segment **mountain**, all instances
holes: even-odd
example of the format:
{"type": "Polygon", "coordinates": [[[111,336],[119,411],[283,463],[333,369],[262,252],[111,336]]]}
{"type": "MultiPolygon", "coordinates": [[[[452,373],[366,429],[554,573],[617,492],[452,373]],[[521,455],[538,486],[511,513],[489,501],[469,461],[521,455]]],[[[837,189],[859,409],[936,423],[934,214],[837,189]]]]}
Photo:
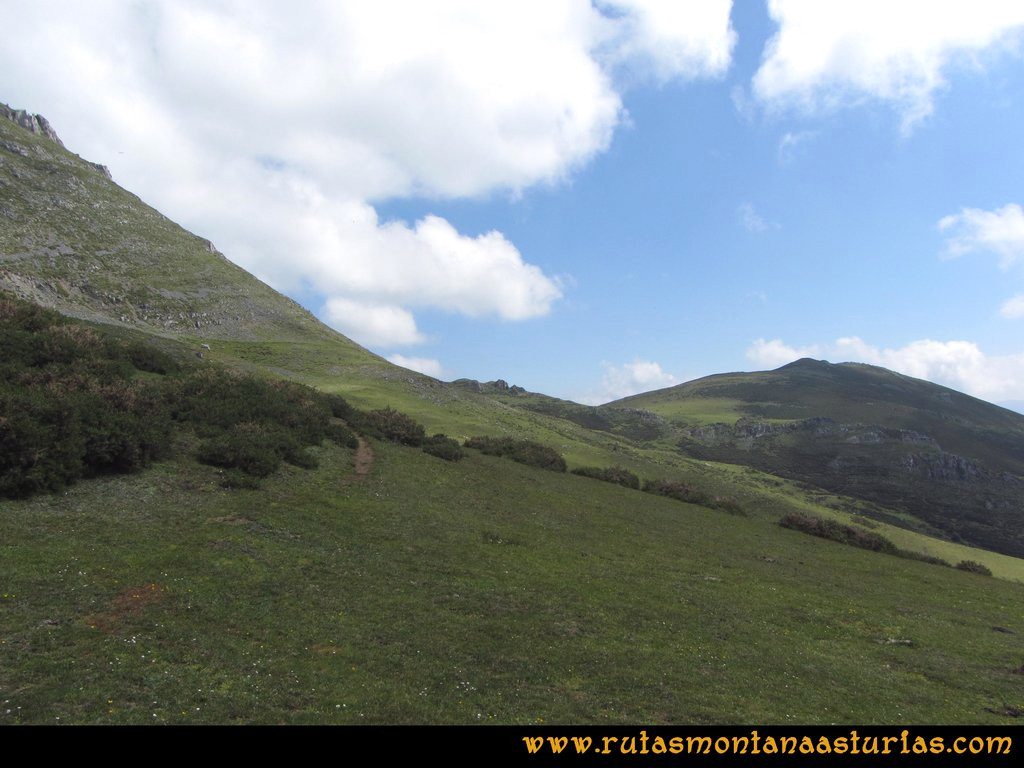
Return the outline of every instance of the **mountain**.
{"type": "Polygon", "coordinates": [[[747,465],[914,516],[941,535],[1017,556],[1024,555],[1024,416],[955,391],[874,366],[802,359],[773,371],[716,375],[610,403],[608,409],[640,409],[665,418],[667,427],[662,439],[676,444],[680,451],[697,458],[747,465]]]}
{"type": "Polygon", "coordinates": [[[23,723],[800,723],[1014,723],[1024,709],[1020,685],[1024,560],[952,541],[887,495],[880,501],[827,489],[827,472],[789,459],[811,419],[844,461],[878,445],[897,458],[953,456],[1012,482],[1018,475],[1014,431],[981,404],[878,369],[803,363],[768,374],[736,374],[704,380],[709,392],[665,391],[597,409],[527,391],[502,381],[445,383],[392,365],[339,335],[115,184],[102,169],[66,151],[45,119],[8,109],[0,119],[0,326],[0,360],[0,471],[30,436],[23,477],[88,443],[95,462],[58,491],[0,498],[0,724],[23,723]],[[386,436],[395,424],[414,437],[420,427],[467,443],[457,461],[386,436]],[[269,460],[265,477],[239,473],[238,454],[269,460]],[[359,440],[319,439],[327,427],[344,438],[346,425],[362,432],[359,440]],[[60,310],[66,318],[12,300],[12,294],[60,310]],[[774,375],[771,386],[741,389],[774,375]]]}
{"type": "Polygon", "coordinates": [[[4,226],[0,233],[0,288],[76,317],[123,325],[158,334],[206,336],[225,339],[297,339],[329,333],[309,313],[224,258],[209,241],[189,233],[111,181],[108,171],[65,150],[47,120],[0,105],[0,173],[4,226]]]}

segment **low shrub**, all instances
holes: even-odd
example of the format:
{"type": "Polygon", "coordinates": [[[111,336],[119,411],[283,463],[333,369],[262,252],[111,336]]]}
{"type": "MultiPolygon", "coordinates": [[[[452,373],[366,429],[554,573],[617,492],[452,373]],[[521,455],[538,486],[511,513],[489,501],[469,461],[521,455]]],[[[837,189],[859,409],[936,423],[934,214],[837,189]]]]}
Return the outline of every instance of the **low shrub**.
{"type": "Polygon", "coordinates": [[[909,550],[898,549],[894,554],[902,558],[916,560],[930,564],[948,567],[952,567],[949,562],[939,557],[909,550]]]}
{"type": "Polygon", "coordinates": [[[425,438],[425,428],[409,416],[389,407],[364,413],[357,419],[357,426],[371,436],[410,446],[421,446],[425,438]]]}
{"type": "Polygon", "coordinates": [[[128,360],[137,370],[164,375],[176,373],[179,369],[178,363],[169,355],[154,347],[140,342],[136,342],[128,346],[125,351],[128,360]]]}
{"type": "Polygon", "coordinates": [[[286,452],[295,449],[294,440],[283,430],[258,423],[250,422],[232,427],[219,436],[204,441],[199,448],[198,457],[201,462],[215,466],[238,470],[256,477],[266,477],[278,469],[286,452]]]}
{"type": "Polygon", "coordinates": [[[5,390],[0,387],[0,496],[20,497],[39,492],[62,490],[83,476],[86,447],[77,411],[71,404],[50,396],[45,392],[26,390],[5,390]]]}
{"type": "Polygon", "coordinates": [[[992,576],[992,572],[989,568],[982,564],[972,560],[962,560],[954,566],[956,569],[986,576],[992,576]]]}
{"type": "Polygon", "coordinates": [[[346,425],[338,421],[334,421],[325,425],[325,433],[327,438],[338,445],[346,447],[355,450],[358,446],[358,440],[354,432],[346,425]]]}
{"type": "Polygon", "coordinates": [[[631,471],[618,467],[599,468],[597,467],[579,467],[571,470],[572,473],[578,475],[621,485],[628,488],[636,489],[640,489],[640,480],[638,476],[631,471]]]}
{"type": "Polygon", "coordinates": [[[340,395],[333,393],[327,393],[322,395],[325,403],[333,416],[350,422],[357,414],[356,410],[340,395]]]}
{"type": "Polygon", "coordinates": [[[557,472],[565,472],[567,468],[564,458],[552,448],[536,442],[505,437],[496,438],[483,436],[470,438],[464,443],[465,447],[476,449],[486,454],[509,458],[520,463],[557,472]]]}
{"type": "Polygon", "coordinates": [[[424,452],[439,458],[450,461],[457,461],[462,459],[464,455],[461,447],[457,441],[442,434],[436,434],[424,441],[422,448],[424,452]]]}
{"type": "Polygon", "coordinates": [[[645,492],[668,497],[684,502],[693,504],[739,516],[745,516],[746,512],[735,498],[714,496],[691,485],[676,481],[664,480],[649,480],[644,482],[642,489],[645,492]]]}
{"type": "Polygon", "coordinates": [[[685,502],[707,507],[711,507],[714,501],[711,495],[692,486],[678,481],[660,480],[649,480],[644,482],[643,487],[644,492],[676,499],[685,502]]]}
{"type": "Polygon", "coordinates": [[[778,524],[783,527],[800,531],[815,536],[828,539],[860,548],[897,555],[898,550],[892,542],[878,534],[869,531],[865,531],[830,520],[797,513],[789,513],[779,520],[778,524]]]}

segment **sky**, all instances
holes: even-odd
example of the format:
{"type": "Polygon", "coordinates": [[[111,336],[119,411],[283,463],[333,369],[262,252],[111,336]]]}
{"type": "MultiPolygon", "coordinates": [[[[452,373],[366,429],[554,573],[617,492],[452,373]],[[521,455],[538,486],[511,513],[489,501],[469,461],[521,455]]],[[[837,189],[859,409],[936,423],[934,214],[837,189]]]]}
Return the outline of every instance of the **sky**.
{"type": "Polygon", "coordinates": [[[47,117],[70,150],[109,167],[116,181],[356,342],[400,365],[440,378],[503,379],[531,390],[593,404],[725,371],[771,369],[801,357],[876,364],[1024,411],[1024,4],[1014,0],[816,0],[515,0],[351,1],[187,0],[0,0],[5,32],[0,51],[0,101],[47,117]]]}

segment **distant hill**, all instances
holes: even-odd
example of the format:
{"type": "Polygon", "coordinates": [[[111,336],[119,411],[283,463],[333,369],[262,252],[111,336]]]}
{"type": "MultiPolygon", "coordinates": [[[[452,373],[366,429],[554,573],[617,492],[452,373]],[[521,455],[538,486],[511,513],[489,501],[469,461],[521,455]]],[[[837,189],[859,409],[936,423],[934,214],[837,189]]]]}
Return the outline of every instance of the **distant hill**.
{"type": "Polygon", "coordinates": [[[721,374],[617,401],[606,409],[643,409],[664,418],[668,427],[663,439],[673,441],[683,453],[698,458],[747,465],[911,514],[946,537],[1024,557],[1024,416],[941,386],[869,365],[802,359],[770,372],[721,374]]]}

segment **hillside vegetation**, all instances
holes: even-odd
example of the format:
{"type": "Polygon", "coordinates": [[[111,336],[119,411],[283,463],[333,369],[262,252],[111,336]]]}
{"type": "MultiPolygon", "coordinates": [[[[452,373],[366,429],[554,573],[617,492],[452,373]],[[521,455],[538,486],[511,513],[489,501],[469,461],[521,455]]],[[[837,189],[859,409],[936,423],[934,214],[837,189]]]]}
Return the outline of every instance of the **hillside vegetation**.
{"type": "MultiPolygon", "coordinates": [[[[112,183],[101,169],[0,118],[0,462],[0,723],[622,723],[1015,722],[1022,712],[1024,560],[948,539],[970,529],[966,512],[931,520],[891,497],[832,486],[791,463],[791,443],[808,419],[830,418],[858,452],[896,439],[872,426],[915,432],[921,402],[939,391],[907,379],[908,402],[884,372],[804,365],[774,373],[795,383],[804,372],[825,382],[742,391],[758,376],[699,393],[672,390],[595,409],[506,386],[441,382],[391,365],[341,337],[112,183]],[[865,400],[852,377],[847,391],[831,383],[837,371],[875,376],[878,393],[865,400]],[[743,418],[785,429],[744,428],[743,418]]],[[[940,417],[899,456],[954,454],[1011,484],[1020,479],[1013,426],[954,396],[945,422],[940,417]]],[[[1013,524],[1013,510],[981,521],[1001,530],[1013,524]]]]}

